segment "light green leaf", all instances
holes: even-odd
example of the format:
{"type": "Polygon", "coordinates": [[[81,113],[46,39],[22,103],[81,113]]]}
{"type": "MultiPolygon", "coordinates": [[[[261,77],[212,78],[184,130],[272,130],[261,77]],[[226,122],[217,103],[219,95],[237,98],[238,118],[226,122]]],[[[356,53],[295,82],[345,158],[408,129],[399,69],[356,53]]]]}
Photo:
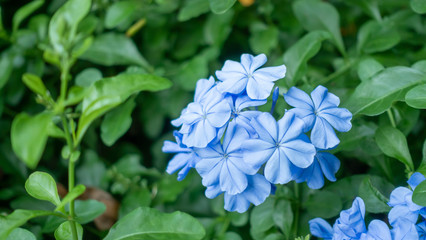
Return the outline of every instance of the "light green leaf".
{"type": "Polygon", "coordinates": [[[279,30],[274,26],[269,26],[265,25],[262,23],[256,23],[251,25],[250,29],[251,33],[249,40],[250,46],[254,53],[259,54],[263,53],[267,55],[269,55],[270,51],[277,47],[277,43],[278,45],[279,30]]]}
{"type": "Polygon", "coordinates": [[[29,220],[36,217],[43,216],[51,215],[53,213],[49,211],[37,210],[26,210],[18,209],[13,212],[9,215],[5,216],[7,217],[0,216],[0,238],[1,240],[6,239],[9,234],[15,229],[23,225],[29,220]]]}
{"type": "MultiPolygon", "coordinates": [[[[99,216],[105,212],[106,208],[105,204],[96,200],[86,200],[84,201],[80,200],[76,200],[75,203],[75,209],[76,217],[75,219],[78,223],[83,224],[89,223],[99,216]]],[[[67,210],[69,209],[67,204],[66,209],[67,210]]]]}
{"type": "Polygon", "coordinates": [[[359,63],[357,72],[359,77],[361,81],[365,81],[369,79],[384,69],[383,65],[381,64],[377,61],[372,58],[368,58],[363,60],[359,63]]]}
{"type": "Polygon", "coordinates": [[[42,200],[48,201],[52,203],[57,206],[61,203],[58,193],[56,183],[52,176],[47,173],[43,172],[36,171],[29,176],[25,184],[25,188],[28,194],[37,199],[42,200]]]}
{"type": "MultiPolygon", "coordinates": [[[[55,230],[54,235],[56,240],[68,240],[73,239],[72,236],[71,223],[68,221],[67,221],[63,223],[55,230]]],[[[82,240],[83,238],[83,230],[82,226],[78,223],[73,223],[76,225],[78,240],[82,240]]]]}
{"type": "Polygon", "coordinates": [[[40,95],[42,96],[46,96],[47,92],[47,90],[41,78],[35,75],[30,73],[27,73],[22,76],[22,79],[26,86],[35,93],[40,95]]]}
{"type": "Polygon", "coordinates": [[[426,73],[426,60],[422,60],[415,62],[411,67],[414,69],[418,70],[422,72],[426,73]]]}
{"type": "Polygon", "coordinates": [[[284,64],[286,65],[287,69],[286,77],[285,78],[289,86],[294,86],[298,81],[304,74],[306,70],[307,66],[307,61],[317,54],[321,47],[321,43],[325,40],[330,38],[330,36],[327,32],[321,31],[314,31],[307,34],[301,39],[289,48],[284,55],[284,64]]]}
{"type": "Polygon", "coordinates": [[[58,204],[55,210],[57,210],[56,211],[61,209],[62,208],[68,203],[73,200],[74,200],[78,197],[85,192],[86,188],[84,185],[78,184],[80,185],[76,185],[72,190],[73,191],[68,192],[67,194],[62,200],[59,205],[58,204]]]}
{"type": "Polygon", "coordinates": [[[413,88],[409,91],[407,93],[405,96],[405,100],[408,105],[414,108],[421,109],[426,109],[426,84],[422,84],[413,88]]]}
{"type": "Polygon", "coordinates": [[[154,75],[144,74],[122,74],[115,77],[107,78],[98,81],[91,86],[83,101],[82,114],[79,121],[77,133],[77,143],[79,143],[87,129],[94,120],[125,101],[130,96],[141,91],[159,91],[170,87],[172,83],[168,80],[154,75]]]}
{"type": "Polygon", "coordinates": [[[413,202],[421,206],[426,206],[426,181],[423,181],[414,189],[412,199],[413,202]]]}
{"type": "Polygon", "coordinates": [[[120,137],[124,135],[131,126],[132,122],[132,118],[131,115],[136,105],[135,98],[131,98],[122,105],[114,109],[106,114],[101,124],[101,138],[105,145],[112,146],[120,137]]]}
{"type": "Polygon", "coordinates": [[[30,116],[24,113],[18,114],[15,118],[12,123],[11,132],[11,137],[12,147],[16,155],[29,167],[33,169],[37,166],[43,153],[47,141],[48,135],[48,130],[50,122],[52,117],[52,113],[47,112],[43,112],[35,116],[30,116]]]}
{"type": "Polygon", "coordinates": [[[384,196],[375,186],[373,186],[369,177],[366,177],[362,182],[359,188],[359,196],[363,199],[365,203],[366,211],[373,213],[385,213],[389,212],[391,208],[386,204],[390,200],[384,196]]]}
{"type": "Polygon", "coordinates": [[[322,30],[328,31],[332,36],[333,41],[341,53],[345,55],[345,49],[341,35],[340,30],[340,22],[339,14],[333,5],[329,3],[317,0],[299,0],[293,3],[293,10],[295,15],[304,28],[309,31],[322,30]]]}
{"type": "Polygon", "coordinates": [[[99,70],[95,68],[89,68],[85,69],[78,74],[77,75],[75,79],[75,84],[78,86],[84,87],[88,87],[92,85],[95,82],[103,78],[102,74],[103,73],[99,70]]]}
{"type": "Polygon", "coordinates": [[[33,233],[25,229],[21,228],[16,228],[10,233],[6,240],[36,240],[36,238],[33,233]]]}
{"type": "Polygon", "coordinates": [[[234,232],[227,232],[223,235],[224,236],[218,239],[219,240],[242,240],[241,236],[234,232]]]}
{"type": "Polygon", "coordinates": [[[305,204],[306,207],[309,214],[313,216],[324,218],[330,218],[335,216],[339,214],[342,209],[342,202],[340,196],[335,193],[324,190],[320,190],[322,191],[318,191],[311,195],[309,197],[305,204]]]}
{"type": "Polygon", "coordinates": [[[151,70],[151,66],[147,62],[140,53],[132,40],[123,34],[113,33],[105,33],[95,38],[95,39],[91,47],[79,58],[98,64],[106,66],[123,65],[130,65],[132,64],[141,66],[147,69],[151,70]]]}
{"type": "Polygon", "coordinates": [[[104,240],[120,240],[129,239],[150,240],[163,239],[186,240],[193,240],[202,239],[205,235],[205,231],[203,227],[196,219],[189,215],[181,212],[167,213],[162,213],[155,209],[143,207],[136,209],[121,219],[113,226],[104,240]]]}
{"type": "Polygon", "coordinates": [[[207,0],[185,0],[183,4],[183,8],[182,6],[178,14],[178,20],[181,21],[186,21],[192,18],[198,17],[199,16],[209,11],[210,8],[209,3],[207,0]]]}
{"type": "Polygon", "coordinates": [[[290,201],[282,199],[277,202],[276,202],[274,211],[273,215],[273,219],[275,223],[275,225],[279,227],[283,233],[288,237],[286,238],[290,238],[291,233],[291,229],[293,222],[293,213],[290,201]]]}
{"type": "Polygon", "coordinates": [[[350,97],[347,102],[342,105],[347,108],[355,115],[359,114],[370,115],[377,115],[382,113],[388,109],[394,101],[402,100],[409,89],[422,82],[426,81],[426,75],[423,73],[408,67],[392,67],[386,69],[374,76],[371,80],[362,82],[356,89],[354,93],[350,97]]]}
{"type": "Polygon", "coordinates": [[[274,208],[274,199],[270,198],[267,198],[264,203],[261,204],[253,208],[253,209],[250,216],[250,232],[252,236],[263,236],[266,231],[267,231],[274,226],[274,221],[273,217],[275,209],[274,208]]]}
{"type": "Polygon", "coordinates": [[[426,1],[422,0],[410,0],[410,6],[413,11],[419,14],[423,14],[426,13],[426,1]]]}
{"type": "Polygon", "coordinates": [[[397,129],[390,126],[380,126],[376,131],[375,138],[377,144],[384,154],[390,157],[397,159],[405,165],[411,170],[414,170],[414,166],[409,150],[408,146],[407,141],[403,133],[397,129]]]}
{"type": "Polygon", "coordinates": [[[396,24],[389,20],[381,22],[371,21],[364,24],[359,30],[358,35],[357,48],[358,52],[363,52],[370,53],[381,52],[390,49],[396,45],[400,42],[401,38],[396,28],[396,24]]]}
{"type": "Polygon", "coordinates": [[[112,4],[107,10],[105,18],[105,27],[109,29],[116,27],[126,20],[127,19],[131,17],[138,8],[137,5],[138,1],[128,0],[130,1],[119,1],[112,4]]]}
{"type": "Polygon", "coordinates": [[[19,9],[18,10],[14,15],[12,21],[12,26],[13,32],[15,32],[19,29],[18,28],[22,21],[30,15],[44,4],[44,0],[33,0],[19,9]]]}
{"type": "Polygon", "coordinates": [[[87,89],[77,86],[73,86],[69,89],[67,98],[64,102],[64,106],[70,106],[75,105],[79,103],[83,100],[87,93],[87,89]]]}
{"type": "Polygon", "coordinates": [[[210,9],[211,9],[213,13],[218,14],[222,14],[226,12],[228,10],[235,4],[236,0],[209,0],[210,5],[210,9]]]}

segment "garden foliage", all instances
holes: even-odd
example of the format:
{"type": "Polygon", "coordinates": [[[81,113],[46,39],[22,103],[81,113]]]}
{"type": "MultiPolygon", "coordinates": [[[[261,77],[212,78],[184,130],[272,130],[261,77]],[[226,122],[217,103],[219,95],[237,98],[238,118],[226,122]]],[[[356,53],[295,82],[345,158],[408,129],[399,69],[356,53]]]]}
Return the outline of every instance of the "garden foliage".
{"type": "Polygon", "coordinates": [[[426,177],[426,44],[426,4],[419,0],[150,0],[47,0],[17,1],[5,0],[0,5],[0,239],[268,239],[407,239],[425,238],[426,177]]]}

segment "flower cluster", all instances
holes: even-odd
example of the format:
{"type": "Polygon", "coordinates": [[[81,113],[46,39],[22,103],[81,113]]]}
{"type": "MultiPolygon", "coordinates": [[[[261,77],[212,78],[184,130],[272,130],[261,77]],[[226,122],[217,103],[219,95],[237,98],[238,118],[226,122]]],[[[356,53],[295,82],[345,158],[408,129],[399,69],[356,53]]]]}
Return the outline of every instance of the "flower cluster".
{"type": "Polygon", "coordinates": [[[421,173],[414,173],[407,182],[413,190],[403,187],[399,187],[392,191],[388,205],[392,207],[388,215],[389,222],[392,228],[391,230],[385,222],[378,220],[371,221],[367,230],[364,219],[365,213],[365,206],[363,200],[357,196],[351,208],[340,213],[340,216],[332,227],[324,219],[318,218],[312,219],[309,223],[311,232],[314,236],[325,239],[340,240],[346,239],[361,240],[401,240],[426,239],[426,208],[413,203],[412,199],[413,191],[418,184],[426,179],[421,173]],[[420,215],[422,220],[418,223],[420,215]]]}
{"type": "Polygon", "coordinates": [[[272,184],[284,184],[290,181],[307,182],[309,187],[317,189],[324,185],[324,176],[331,181],[335,181],[335,174],[340,166],[340,161],[326,150],[336,147],[339,142],[334,130],[345,132],[350,130],[352,114],[346,109],[338,108],[339,98],[322,86],[318,86],[310,95],[294,87],[284,94],[284,99],[294,108],[287,111],[278,122],[272,115],[279,93],[277,87],[273,92],[271,113],[258,111],[257,107],[265,104],[274,86],[274,82],[284,77],[286,70],[285,65],[261,68],[267,61],[265,54],[255,56],[243,54],[240,62],[228,60],[220,71],[216,71],[217,82],[213,77],[197,81],[194,99],[181,113],[179,118],[172,121],[172,125],[181,128],[174,133],[177,142],[165,141],[162,152],[177,153],[170,161],[166,170],[170,175],[179,170],[178,180],[182,180],[191,168],[195,168],[202,178],[202,183],[206,188],[206,196],[212,199],[224,192],[225,210],[242,212],[246,211],[252,202],[255,205],[261,204],[272,192],[272,184]],[[310,138],[306,134],[310,132],[310,138]]]}

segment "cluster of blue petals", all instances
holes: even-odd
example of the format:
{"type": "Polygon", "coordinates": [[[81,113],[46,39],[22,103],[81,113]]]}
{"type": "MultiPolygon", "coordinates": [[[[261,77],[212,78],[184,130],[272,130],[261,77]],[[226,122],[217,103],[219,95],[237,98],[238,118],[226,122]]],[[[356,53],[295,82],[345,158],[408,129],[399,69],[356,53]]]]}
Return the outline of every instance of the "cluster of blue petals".
{"type": "Polygon", "coordinates": [[[371,221],[367,228],[364,221],[365,211],[365,206],[363,200],[358,197],[355,199],[351,208],[340,213],[340,216],[332,226],[322,218],[316,218],[309,221],[311,233],[315,236],[320,238],[334,240],[343,240],[347,239],[356,240],[403,240],[426,239],[426,208],[413,203],[412,199],[413,191],[417,185],[426,179],[421,173],[414,173],[408,181],[411,189],[404,187],[399,187],[392,191],[388,205],[392,207],[388,215],[388,218],[391,230],[386,223],[380,220],[375,220],[371,221]]]}
{"type": "Polygon", "coordinates": [[[174,133],[177,142],[165,141],[162,152],[177,154],[169,161],[166,171],[170,174],[178,171],[178,180],[184,179],[190,169],[195,168],[202,178],[202,184],[207,188],[205,193],[208,198],[214,198],[223,193],[225,202],[225,209],[229,211],[246,212],[250,204],[259,205],[271,194],[274,184],[284,184],[290,181],[306,182],[310,188],[317,189],[324,185],[324,176],[331,181],[336,181],[335,174],[340,166],[340,162],[335,156],[325,151],[336,147],[339,141],[334,130],[345,132],[350,130],[352,114],[346,109],[338,107],[340,99],[322,86],[318,86],[310,95],[293,86],[283,97],[292,108],[278,121],[271,115],[279,95],[278,87],[273,92],[271,113],[258,111],[257,107],[265,104],[273,89],[275,81],[285,77],[286,69],[285,65],[260,68],[268,61],[264,54],[253,56],[249,54],[242,54],[240,62],[228,60],[220,71],[216,71],[217,82],[213,76],[208,79],[201,79],[197,82],[194,99],[181,113],[180,117],[172,121],[172,125],[181,128],[174,133]]]}

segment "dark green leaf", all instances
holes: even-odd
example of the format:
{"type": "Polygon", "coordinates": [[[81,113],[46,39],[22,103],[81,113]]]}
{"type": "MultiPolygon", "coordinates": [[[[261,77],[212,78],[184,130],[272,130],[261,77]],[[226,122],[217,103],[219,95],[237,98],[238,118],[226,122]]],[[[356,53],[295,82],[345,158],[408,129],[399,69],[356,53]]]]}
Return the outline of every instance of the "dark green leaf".
{"type": "Polygon", "coordinates": [[[138,1],[129,0],[127,1],[119,1],[112,4],[107,10],[105,18],[105,27],[109,29],[116,27],[126,20],[127,19],[131,17],[137,9],[137,5],[138,1]]]}
{"type": "Polygon", "coordinates": [[[12,61],[14,56],[13,56],[7,52],[4,51],[0,58],[0,91],[8,81],[13,69],[13,63],[12,61]]]}
{"type": "Polygon", "coordinates": [[[21,228],[17,228],[13,230],[6,239],[7,240],[36,240],[36,238],[33,233],[25,229],[21,228]]]}
{"type": "Polygon", "coordinates": [[[219,240],[242,240],[241,236],[234,232],[226,232],[223,237],[219,238],[219,240]]]}
{"type": "Polygon", "coordinates": [[[377,115],[384,112],[391,106],[392,102],[404,99],[406,92],[412,87],[426,80],[426,75],[416,70],[405,67],[392,67],[386,69],[374,76],[371,80],[362,82],[356,89],[355,91],[349,99],[343,106],[347,108],[355,115],[359,114],[372,115],[377,115]],[[400,80],[404,78],[404,82],[400,80]]]}
{"type": "Polygon", "coordinates": [[[390,49],[398,44],[401,39],[399,34],[394,23],[389,20],[381,22],[371,21],[364,24],[360,29],[358,33],[358,37],[357,48],[358,52],[362,51],[368,53],[381,52],[390,49]]]}
{"type": "MultiPolygon", "coordinates": [[[[55,230],[54,235],[56,240],[66,240],[73,239],[72,237],[73,235],[72,234],[71,223],[68,221],[63,223],[55,230]]],[[[82,240],[83,234],[83,230],[82,226],[78,223],[73,223],[77,226],[76,227],[78,238],[78,240],[82,240]]]]}
{"type": "Polygon", "coordinates": [[[14,15],[12,20],[12,24],[13,32],[15,32],[19,29],[18,28],[22,21],[30,15],[44,4],[44,0],[35,0],[25,5],[19,9],[18,10],[14,15]]]}
{"type": "Polygon", "coordinates": [[[421,109],[426,109],[426,84],[422,84],[413,88],[409,91],[407,93],[405,96],[405,100],[408,105],[414,108],[421,109]]]}
{"type": "Polygon", "coordinates": [[[249,40],[250,46],[254,53],[259,54],[263,53],[267,55],[271,52],[271,50],[275,49],[278,43],[279,32],[278,29],[274,26],[269,26],[265,25],[262,23],[256,23],[252,25],[250,29],[251,33],[249,40]]]}
{"type": "Polygon", "coordinates": [[[289,48],[284,55],[284,63],[287,68],[286,79],[288,86],[294,86],[298,81],[305,73],[307,65],[307,61],[317,54],[320,49],[322,42],[330,37],[329,33],[322,31],[314,31],[309,33],[289,48]]]}
{"type": "Polygon", "coordinates": [[[6,238],[14,229],[19,227],[26,223],[28,220],[36,217],[43,216],[51,215],[53,213],[49,211],[35,210],[23,210],[19,209],[8,215],[6,217],[0,216],[0,239],[6,239],[6,238]]]}
{"type": "Polygon", "coordinates": [[[192,240],[202,239],[205,235],[205,231],[203,227],[196,219],[185,213],[180,212],[168,213],[162,213],[155,209],[142,207],[135,210],[120,220],[113,226],[104,240],[121,240],[128,239],[153,240],[157,239],[192,240]]]}
{"type": "Polygon", "coordinates": [[[423,0],[410,0],[410,6],[413,11],[419,14],[422,14],[426,13],[426,2],[423,0]]]}
{"type": "Polygon", "coordinates": [[[125,134],[130,127],[132,122],[132,118],[131,115],[136,105],[134,98],[131,98],[122,105],[107,113],[104,118],[101,124],[101,138],[104,143],[108,146],[112,146],[119,138],[125,134]]]}
{"type": "Polygon", "coordinates": [[[77,200],[76,199],[75,204],[76,221],[81,224],[85,224],[92,221],[103,213],[105,212],[106,208],[105,204],[96,200],[87,200],[83,201],[81,200],[77,200]]]}
{"type": "Polygon", "coordinates": [[[274,213],[274,199],[270,198],[267,198],[265,202],[253,208],[253,209],[250,216],[250,223],[251,227],[250,230],[252,235],[258,233],[262,233],[267,231],[274,226],[274,221],[273,217],[274,213]]]}
{"type": "Polygon", "coordinates": [[[388,201],[389,203],[389,199],[384,196],[375,186],[373,186],[369,177],[366,177],[362,182],[359,188],[359,196],[363,199],[365,203],[366,211],[373,213],[387,213],[391,209],[387,204],[388,201]]]}
{"type": "Polygon", "coordinates": [[[48,135],[48,128],[52,117],[52,113],[45,112],[39,114],[35,116],[30,116],[24,113],[22,113],[16,116],[12,124],[11,131],[11,137],[12,147],[17,156],[30,168],[35,168],[38,164],[42,155],[47,141],[48,135]]]}
{"type": "Polygon", "coordinates": [[[154,75],[142,74],[122,74],[115,77],[107,78],[98,81],[90,87],[86,96],[83,101],[82,114],[78,125],[77,136],[77,143],[80,142],[87,129],[94,120],[122,103],[133,94],[143,91],[159,91],[170,87],[172,83],[168,80],[154,75]]]}
{"type": "Polygon", "coordinates": [[[340,22],[339,14],[335,8],[330,3],[324,2],[317,0],[299,0],[293,3],[293,10],[295,15],[304,28],[309,31],[322,30],[328,31],[332,36],[334,42],[341,53],[344,54],[345,50],[343,42],[340,31],[340,22]]]}
{"type": "Polygon", "coordinates": [[[213,13],[218,14],[223,14],[235,4],[236,0],[209,0],[210,5],[210,9],[211,9],[213,13]]]}
{"type": "Polygon", "coordinates": [[[234,226],[241,227],[245,225],[248,222],[249,216],[248,212],[243,213],[233,212],[229,212],[228,215],[231,221],[231,224],[234,226]]]}
{"type": "Polygon", "coordinates": [[[359,77],[361,81],[365,81],[371,78],[382,70],[384,69],[383,65],[374,59],[370,58],[368,58],[363,60],[359,63],[357,72],[359,77]]]}
{"type": "Polygon", "coordinates": [[[309,214],[313,216],[324,218],[330,218],[336,216],[342,209],[342,202],[340,197],[336,194],[325,190],[315,192],[315,194],[310,195],[305,205],[309,214]]]}
{"type": "Polygon", "coordinates": [[[120,159],[114,166],[118,172],[126,177],[131,178],[135,176],[140,175],[147,170],[146,169],[146,168],[141,165],[141,159],[140,155],[136,154],[128,154],[120,159]]]}
{"type": "Polygon", "coordinates": [[[151,192],[150,192],[146,189],[141,189],[128,193],[122,201],[120,205],[119,214],[119,218],[122,218],[129,213],[135,209],[139,207],[149,207],[151,203],[151,192]]]}
{"type": "Polygon", "coordinates": [[[87,186],[102,188],[103,186],[104,180],[101,176],[105,178],[106,172],[106,168],[104,163],[99,159],[98,155],[94,151],[90,150],[86,150],[83,155],[83,163],[77,169],[76,173],[77,179],[77,183],[83,184],[87,186]]]}
{"type": "Polygon", "coordinates": [[[208,1],[204,0],[185,0],[183,4],[183,6],[180,10],[178,14],[178,20],[181,21],[186,21],[192,18],[197,17],[209,11],[210,7],[208,1]]]}
{"type": "Polygon", "coordinates": [[[412,200],[415,203],[421,206],[426,206],[426,181],[423,181],[415,188],[413,193],[412,200]]]}
{"type": "Polygon", "coordinates": [[[288,239],[291,235],[291,229],[293,222],[293,213],[290,201],[282,199],[283,200],[278,200],[278,202],[276,202],[274,211],[273,215],[273,219],[275,223],[276,227],[277,225],[288,239]]]}
{"type": "Polygon", "coordinates": [[[78,197],[85,192],[86,188],[84,185],[78,184],[80,185],[75,186],[72,190],[73,191],[68,192],[67,194],[62,200],[58,206],[57,204],[56,210],[60,210],[63,207],[68,203],[73,200],[74,200],[78,197]]]}
{"type": "Polygon", "coordinates": [[[61,204],[60,199],[58,194],[57,187],[56,183],[52,176],[47,173],[43,172],[38,172],[38,171],[31,174],[28,178],[25,184],[25,188],[28,194],[37,199],[42,200],[48,201],[52,203],[57,206],[61,204]]]}
{"type": "Polygon", "coordinates": [[[123,34],[113,33],[105,33],[101,35],[96,37],[93,43],[89,49],[79,58],[90,61],[94,63],[106,66],[123,65],[130,65],[132,64],[141,66],[147,69],[151,69],[148,63],[143,57],[140,53],[132,40],[123,34]]]}
{"type": "Polygon", "coordinates": [[[349,0],[345,2],[347,2],[358,6],[365,12],[372,17],[379,21],[381,20],[381,17],[380,12],[378,6],[378,2],[375,0],[349,0]]]}
{"type": "Polygon", "coordinates": [[[185,90],[194,90],[196,85],[195,83],[201,78],[206,78],[208,74],[208,63],[207,59],[203,56],[197,56],[182,64],[181,68],[177,74],[174,78],[177,84],[178,84],[185,90]]]}
{"type": "Polygon", "coordinates": [[[226,13],[219,15],[214,14],[210,14],[204,26],[204,38],[207,44],[218,46],[221,46],[227,38],[230,33],[232,29],[231,22],[234,16],[234,11],[227,11],[226,13]]]}
{"type": "Polygon", "coordinates": [[[407,141],[405,137],[402,132],[397,129],[390,126],[380,126],[377,130],[375,136],[376,142],[381,150],[386,155],[397,159],[404,164],[411,170],[414,170],[413,162],[409,151],[407,141]]]}

